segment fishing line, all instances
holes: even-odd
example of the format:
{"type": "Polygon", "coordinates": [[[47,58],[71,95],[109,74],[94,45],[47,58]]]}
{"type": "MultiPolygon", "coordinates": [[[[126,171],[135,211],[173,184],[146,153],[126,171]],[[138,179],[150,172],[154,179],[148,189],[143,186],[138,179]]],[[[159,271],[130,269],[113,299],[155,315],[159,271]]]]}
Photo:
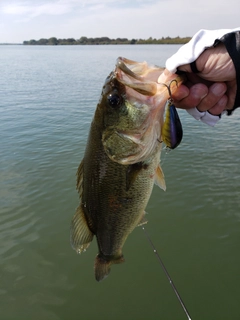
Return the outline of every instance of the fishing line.
{"type": "Polygon", "coordinates": [[[155,253],[164,272],[167,277],[172,288],[174,292],[177,297],[178,301],[180,302],[181,306],[185,313],[188,319],[189,320],[191,320],[191,318],[184,303],[173,282],[162,260],[156,249],[156,248],[153,243],[144,226],[142,226],[142,228],[152,248],[154,253],[155,253]]]}
{"type": "Polygon", "coordinates": [[[169,147],[165,146],[164,145],[161,151],[161,159],[160,163],[162,167],[163,166],[165,162],[166,158],[166,154],[167,156],[171,151],[171,149],[169,147]]]}

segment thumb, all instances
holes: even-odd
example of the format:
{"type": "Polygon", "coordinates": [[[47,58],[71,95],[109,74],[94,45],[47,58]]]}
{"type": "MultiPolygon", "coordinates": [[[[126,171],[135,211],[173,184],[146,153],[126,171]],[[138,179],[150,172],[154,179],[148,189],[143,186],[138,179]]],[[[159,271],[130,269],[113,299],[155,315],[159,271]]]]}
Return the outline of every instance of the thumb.
{"type": "Polygon", "coordinates": [[[182,71],[190,73],[192,73],[191,67],[190,64],[184,64],[186,65],[182,65],[177,68],[178,71],[182,71]]]}

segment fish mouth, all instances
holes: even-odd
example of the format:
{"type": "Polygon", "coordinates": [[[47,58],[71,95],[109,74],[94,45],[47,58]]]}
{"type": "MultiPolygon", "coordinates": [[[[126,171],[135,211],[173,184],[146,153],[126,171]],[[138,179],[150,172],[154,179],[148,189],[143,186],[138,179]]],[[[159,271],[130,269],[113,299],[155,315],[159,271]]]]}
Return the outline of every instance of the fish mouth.
{"type": "Polygon", "coordinates": [[[125,109],[126,113],[121,115],[121,120],[116,126],[109,129],[102,135],[102,139],[105,150],[110,159],[121,164],[133,164],[137,162],[144,161],[153,155],[155,151],[161,149],[161,137],[164,118],[164,113],[166,102],[171,95],[183,80],[175,74],[171,74],[165,73],[165,69],[155,66],[150,65],[146,62],[138,62],[121,57],[119,57],[116,62],[115,70],[113,72],[112,76],[120,85],[124,86],[122,97],[124,101],[125,109]]]}
{"type": "Polygon", "coordinates": [[[171,79],[168,74],[168,80],[166,84],[164,81],[164,69],[156,66],[150,65],[146,62],[139,63],[139,62],[124,58],[125,57],[119,57],[116,62],[115,75],[117,80],[121,83],[127,87],[131,88],[137,92],[145,96],[153,96],[167,89],[170,97],[171,97],[171,90],[175,91],[176,89],[185,79],[184,75],[178,76],[173,74],[171,79]]]}
{"type": "Polygon", "coordinates": [[[140,80],[141,82],[141,77],[136,74],[138,73],[142,74],[144,70],[145,70],[147,66],[145,68],[145,63],[138,63],[135,61],[131,60],[121,57],[119,57],[116,62],[116,67],[118,68],[126,74],[131,77],[137,80],[140,80]],[[133,66],[133,72],[128,66],[127,68],[127,63],[129,66],[133,66]]]}
{"type": "Polygon", "coordinates": [[[157,90],[157,86],[156,82],[147,79],[147,75],[149,72],[149,65],[145,62],[140,63],[138,62],[121,57],[119,57],[116,62],[116,66],[115,73],[117,80],[124,85],[133,89],[139,93],[146,96],[152,96],[156,94],[157,90]]]}

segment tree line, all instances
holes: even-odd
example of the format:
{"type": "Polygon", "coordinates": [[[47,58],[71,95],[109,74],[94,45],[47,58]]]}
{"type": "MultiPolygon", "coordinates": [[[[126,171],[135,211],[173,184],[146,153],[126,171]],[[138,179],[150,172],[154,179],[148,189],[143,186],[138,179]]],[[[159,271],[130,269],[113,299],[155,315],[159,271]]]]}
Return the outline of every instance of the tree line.
{"type": "Polygon", "coordinates": [[[83,36],[79,39],[70,38],[64,39],[57,39],[56,37],[52,37],[48,39],[42,38],[38,40],[33,39],[28,41],[24,41],[22,45],[93,45],[124,44],[184,44],[188,42],[192,37],[182,37],[184,38],[176,37],[173,38],[169,37],[163,37],[159,39],[154,38],[150,37],[147,39],[132,39],[130,40],[126,38],[121,38],[111,39],[107,37],[90,38],[83,36]]]}

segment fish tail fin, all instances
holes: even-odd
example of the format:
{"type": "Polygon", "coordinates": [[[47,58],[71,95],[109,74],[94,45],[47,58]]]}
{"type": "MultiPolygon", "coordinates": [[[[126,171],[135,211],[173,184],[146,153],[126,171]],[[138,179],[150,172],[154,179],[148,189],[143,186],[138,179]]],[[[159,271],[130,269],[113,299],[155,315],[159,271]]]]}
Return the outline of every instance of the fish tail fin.
{"type": "Polygon", "coordinates": [[[125,261],[122,255],[119,258],[111,260],[107,260],[105,257],[98,254],[95,260],[95,267],[94,265],[95,273],[95,277],[97,281],[100,281],[106,278],[109,274],[111,269],[111,265],[113,264],[117,264],[121,263],[125,261]]]}
{"type": "Polygon", "coordinates": [[[97,256],[95,260],[95,267],[94,265],[95,273],[95,277],[97,281],[101,281],[102,280],[108,276],[110,272],[111,261],[108,261],[102,258],[98,255],[97,256]]]}
{"type": "Polygon", "coordinates": [[[72,247],[76,250],[77,253],[80,253],[86,250],[90,244],[93,238],[93,234],[90,230],[87,223],[81,204],[77,209],[74,216],[73,217],[71,224],[70,238],[72,247]]]}

